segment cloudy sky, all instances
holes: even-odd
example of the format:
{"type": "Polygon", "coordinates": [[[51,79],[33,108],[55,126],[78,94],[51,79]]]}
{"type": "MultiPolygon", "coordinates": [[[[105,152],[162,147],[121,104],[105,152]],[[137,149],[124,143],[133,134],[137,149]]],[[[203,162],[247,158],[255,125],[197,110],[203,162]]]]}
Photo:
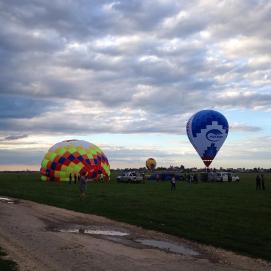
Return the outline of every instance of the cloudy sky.
{"type": "Polygon", "coordinates": [[[227,140],[211,166],[216,167],[270,167],[271,149],[271,2],[266,0],[241,0],[237,1],[205,0],[198,1],[150,0],[109,1],[101,0],[57,0],[53,1],[37,0],[0,0],[0,169],[39,169],[41,161],[48,148],[57,142],[68,139],[84,139],[101,147],[108,157],[112,167],[143,166],[147,157],[155,157],[159,166],[180,165],[201,167],[203,164],[187,138],[185,130],[186,122],[192,114],[203,109],[214,109],[224,114],[229,121],[230,131],[227,140]]]}

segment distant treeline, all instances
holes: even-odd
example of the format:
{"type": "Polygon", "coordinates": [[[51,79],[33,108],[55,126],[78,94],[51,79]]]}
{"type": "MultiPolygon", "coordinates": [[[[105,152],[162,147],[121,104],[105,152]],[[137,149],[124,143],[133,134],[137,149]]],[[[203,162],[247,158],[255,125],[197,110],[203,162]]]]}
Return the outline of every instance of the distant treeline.
{"type": "MultiPolygon", "coordinates": [[[[164,171],[189,173],[190,172],[207,172],[205,171],[211,172],[222,171],[240,173],[242,172],[247,173],[252,172],[250,173],[261,172],[271,172],[271,168],[254,168],[250,169],[242,168],[221,168],[223,167],[217,168],[197,168],[195,167],[191,168],[187,168],[180,166],[182,167],[157,167],[156,169],[152,170],[152,172],[164,171]]],[[[117,172],[122,171],[126,171],[145,172],[151,172],[147,169],[142,167],[143,168],[123,168],[111,169],[112,172],[116,171],[117,172]]]]}
{"type": "MultiPolygon", "coordinates": [[[[256,168],[256,167],[251,169],[241,168],[221,168],[223,167],[217,168],[195,168],[197,167],[190,168],[186,168],[183,166],[178,167],[174,167],[170,166],[171,167],[157,167],[157,168],[153,170],[153,172],[162,171],[167,171],[184,172],[182,173],[191,172],[199,172],[208,171],[213,172],[217,171],[238,172],[244,172],[249,173],[249,172],[253,173],[258,172],[271,172],[271,168],[256,168]]],[[[143,172],[150,172],[147,168],[143,167],[139,168],[123,168],[111,169],[112,172],[128,171],[143,172]]],[[[2,170],[4,171],[0,171],[0,173],[39,173],[39,171],[37,170],[2,170]]]]}

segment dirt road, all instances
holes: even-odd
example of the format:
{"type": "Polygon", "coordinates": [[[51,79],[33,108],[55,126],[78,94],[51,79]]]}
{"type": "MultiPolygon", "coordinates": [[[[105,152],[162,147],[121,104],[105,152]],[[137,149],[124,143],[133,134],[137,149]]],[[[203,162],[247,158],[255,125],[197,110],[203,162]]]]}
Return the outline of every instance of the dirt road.
{"type": "Polygon", "coordinates": [[[228,252],[201,245],[178,238],[157,232],[144,230],[139,227],[113,221],[107,218],[84,214],[35,203],[28,201],[9,202],[5,200],[0,201],[0,245],[8,252],[10,257],[19,264],[20,270],[43,271],[94,270],[127,270],[131,271],[138,270],[153,270],[157,271],[182,270],[190,271],[195,270],[203,271],[208,270],[271,270],[270,263],[241,256],[228,252]]]}

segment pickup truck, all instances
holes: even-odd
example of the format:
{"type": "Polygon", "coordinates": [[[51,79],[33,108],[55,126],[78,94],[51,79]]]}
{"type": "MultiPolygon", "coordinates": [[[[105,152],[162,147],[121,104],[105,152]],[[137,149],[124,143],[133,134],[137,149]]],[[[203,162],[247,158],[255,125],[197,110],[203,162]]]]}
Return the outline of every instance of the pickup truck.
{"type": "Polygon", "coordinates": [[[134,183],[140,183],[144,181],[143,176],[135,172],[124,172],[123,174],[117,177],[117,182],[134,183]]]}

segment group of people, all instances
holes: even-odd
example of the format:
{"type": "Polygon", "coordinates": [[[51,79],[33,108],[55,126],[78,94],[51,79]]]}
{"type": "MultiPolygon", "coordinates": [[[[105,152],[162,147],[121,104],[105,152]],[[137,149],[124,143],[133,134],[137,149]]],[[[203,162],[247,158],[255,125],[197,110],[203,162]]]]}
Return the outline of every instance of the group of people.
{"type": "Polygon", "coordinates": [[[185,175],[184,179],[188,181],[190,183],[198,183],[198,175],[196,174],[189,174],[185,175]]]}
{"type": "MultiPolygon", "coordinates": [[[[256,190],[265,190],[265,184],[264,175],[262,174],[258,174],[256,177],[256,190]]],[[[173,176],[171,180],[171,191],[176,190],[176,179],[174,175],[173,176]]],[[[194,175],[189,175],[189,178],[188,179],[190,183],[193,181],[193,177],[197,176],[198,175],[192,176],[194,175]]],[[[198,181],[197,178],[196,181],[198,181]]]]}
{"type": "Polygon", "coordinates": [[[80,177],[80,175],[78,175],[75,173],[72,178],[72,173],[70,173],[69,178],[69,184],[73,183],[72,182],[72,180],[74,180],[74,184],[78,183],[76,182],[79,181],[80,177]]]}
{"type": "Polygon", "coordinates": [[[265,186],[264,175],[262,174],[260,175],[259,173],[256,177],[256,190],[265,190],[265,186]]]}

